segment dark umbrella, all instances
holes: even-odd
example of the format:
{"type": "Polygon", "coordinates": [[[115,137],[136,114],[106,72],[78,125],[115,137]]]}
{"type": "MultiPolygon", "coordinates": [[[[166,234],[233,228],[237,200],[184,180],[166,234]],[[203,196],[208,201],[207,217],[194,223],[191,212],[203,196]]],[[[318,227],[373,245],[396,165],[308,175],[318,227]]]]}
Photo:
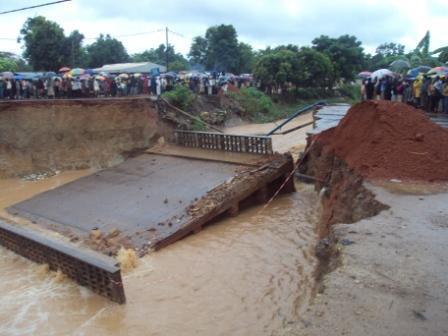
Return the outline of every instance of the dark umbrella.
{"type": "Polygon", "coordinates": [[[54,72],[52,71],[50,71],[45,73],[44,73],[43,77],[47,78],[51,78],[58,75],[54,72]]]}

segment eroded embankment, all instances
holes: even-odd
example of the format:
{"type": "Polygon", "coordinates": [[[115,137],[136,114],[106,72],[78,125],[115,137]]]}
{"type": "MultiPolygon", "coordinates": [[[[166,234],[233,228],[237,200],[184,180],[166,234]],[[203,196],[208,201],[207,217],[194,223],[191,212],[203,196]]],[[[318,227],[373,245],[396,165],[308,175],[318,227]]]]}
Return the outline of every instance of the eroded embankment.
{"type": "Polygon", "coordinates": [[[26,175],[33,172],[45,171],[57,169],[79,169],[91,167],[107,167],[122,161],[124,157],[136,149],[149,147],[159,135],[164,135],[168,128],[159,119],[156,107],[149,99],[107,99],[23,101],[5,102],[0,103],[0,178],[26,175]]]}
{"type": "Polygon", "coordinates": [[[325,131],[310,138],[299,167],[299,173],[314,177],[316,189],[321,195],[322,210],[320,234],[323,239],[319,244],[317,253],[321,258],[324,271],[329,271],[325,265],[335,264],[330,260],[334,253],[335,240],[331,233],[330,226],[337,223],[353,223],[378,214],[389,206],[377,200],[374,194],[365,185],[365,181],[375,182],[393,181],[397,183],[439,183],[448,181],[448,150],[441,144],[448,143],[448,131],[433,123],[419,110],[405,104],[382,101],[368,101],[353,106],[337,127],[325,131]]]}

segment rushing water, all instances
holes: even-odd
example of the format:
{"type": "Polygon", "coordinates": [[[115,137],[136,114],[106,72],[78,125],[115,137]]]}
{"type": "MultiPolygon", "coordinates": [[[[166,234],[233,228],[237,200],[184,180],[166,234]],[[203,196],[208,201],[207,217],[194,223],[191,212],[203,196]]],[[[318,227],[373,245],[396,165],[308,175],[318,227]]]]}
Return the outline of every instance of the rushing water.
{"type": "MultiPolygon", "coordinates": [[[[225,219],[160,251],[146,256],[139,261],[139,266],[124,276],[127,299],[126,305],[114,304],[82,287],[16,255],[0,247],[0,335],[246,335],[264,335],[279,334],[291,323],[300,320],[300,313],[311,294],[314,269],[316,262],[312,252],[316,237],[313,224],[315,217],[313,210],[316,201],[313,192],[307,187],[303,187],[301,192],[279,197],[266,209],[260,213],[261,207],[255,207],[243,212],[237,217],[225,219]]],[[[54,187],[88,173],[84,172],[67,172],[43,181],[25,182],[18,179],[0,181],[1,194],[0,204],[2,208],[46,189],[54,187]]]]}

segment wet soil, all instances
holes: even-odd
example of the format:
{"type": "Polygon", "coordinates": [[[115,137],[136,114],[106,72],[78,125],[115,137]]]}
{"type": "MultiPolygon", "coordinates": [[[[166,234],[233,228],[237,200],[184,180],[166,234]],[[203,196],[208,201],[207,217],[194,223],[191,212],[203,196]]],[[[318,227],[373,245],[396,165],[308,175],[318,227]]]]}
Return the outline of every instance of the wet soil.
{"type": "Polygon", "coordinates": [[[325,334],[340,335],[444,335],[448,334],[448,325],[446,318],[448,311],[448,288],[446,281],[448,266],[446,259],[446,241],[448,237],[448,214],[446,206],[448,199],[448,193],[428,194],[428,190],[435,186],[423,187],[421,193],[417,196],[417,187],[413,186],[413,195],[388,192],[384,188],[367,185],[368,189],[375,194],[379,202],[387,204],[391,207],[374,217],[367,218],[354,224],[336,224],[331,227],[332,241],[327,241],[337,253],[333,261],[337,260],[340,266],[322,278],[321,290],[299,324],[292,326],[289,335],[321,335],[325,334]]]}
{"type": "Polygon", "coordinates": [[[110,167],[121,162],[137,148],[146,148],[155,143],[159,136],[169,132],[168,125],[160,120],[155,106],[149,99],[139,98],[127,99],[41,100],[6,102],[0,102],[0,178],[22,176],[38,171],[66,170],[110,167]]]}

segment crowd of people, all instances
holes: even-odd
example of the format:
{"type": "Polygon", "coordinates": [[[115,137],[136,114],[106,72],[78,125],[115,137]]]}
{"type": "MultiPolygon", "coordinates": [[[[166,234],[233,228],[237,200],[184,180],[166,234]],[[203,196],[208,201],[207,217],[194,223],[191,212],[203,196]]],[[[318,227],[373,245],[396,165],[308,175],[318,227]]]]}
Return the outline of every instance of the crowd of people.
{"type": "Polygon", "coordinates": [[[0,81],[0,99],[33,99],[45,98],[49,99],[56,98],[78,98],[101,97],[112,97],[145,94],[149,94],[160,95],[162,91],[169,89],[173,84],[172,78],[163,78],[159,76],[150,77],[143,75],[136,76],[127,74],[119,76],[89,76],[61,77],[57,76],[48,78],[28,79],[6,78],[0,81]]]}
{"type": "Polygon", "coordinates": [[[55,76],[26,79],[18,77],[0,78],[0,99],[16,100],[27,99],[79,98],[102,97],[117,97],[141,95],[149,95],[160,96],[163,92],[172,90],[176,84],[188,86],[194,93],[212,95],[216,94],[221,90],[226,91],[230,83],[238,87],[249,86],[252,78],[230,77],[222,73],[200,74],[189,74],[181,76],[172,73],[153,76],[144,74],[96,75],[66,76],[55,76]]]}
{"type": "Polygon", "coordinates": [[[423,74],[412,80],[400,77],[385,76],[379,79],[366,78],[362,83],[362,96],[364,100],[380,99],[403,102],[414,106],[423,109],[428,112],[439,113],[439,112],[448,113],[448,77],[433,76],[433,77],[423,74]]]}

